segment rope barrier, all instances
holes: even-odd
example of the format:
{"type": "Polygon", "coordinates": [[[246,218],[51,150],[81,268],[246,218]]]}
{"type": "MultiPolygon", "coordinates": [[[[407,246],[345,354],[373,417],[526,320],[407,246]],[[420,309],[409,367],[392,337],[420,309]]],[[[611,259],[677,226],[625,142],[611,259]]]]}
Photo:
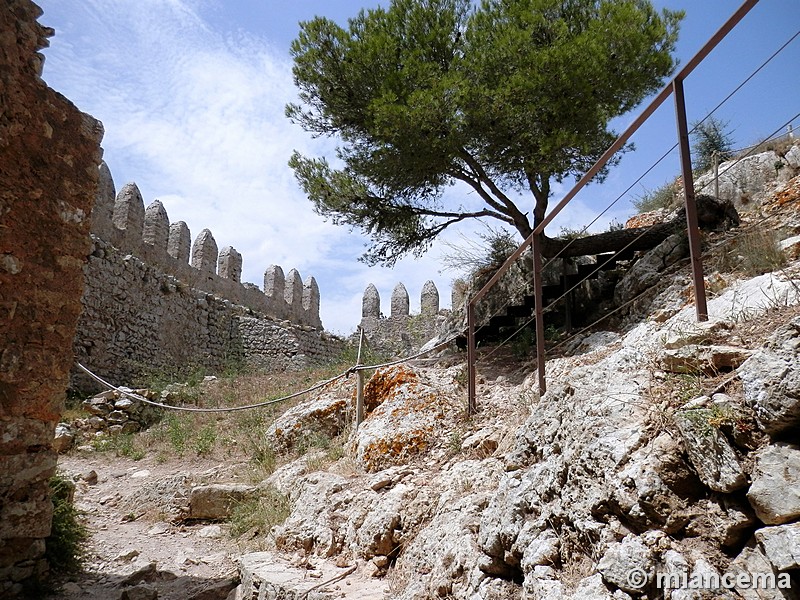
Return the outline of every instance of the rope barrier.
{"type": "Polygon", "coordinates": [[[131,399],[150,405],[170,410],[200,413],[224,413],[261,408],[290,400],[318,390],[360,371],[382,368],[399,364],[410,361],[435,351],[448,345],[456,339],[458,335],[453,336],[429,349],[421,351],[411,356],[380,364],[372,365],[362,365],[358,364],[339,374],[306,389],[275,399],[254,404],[232,407],[207,408],[184,406],[176,406],[150,400],[138,394],[116,387],[93,372],[79,362],[75,363],[78,368],[94,380],[105,387],[131,399]]]}
{"type": "Polygon", "coordinates": [[[76,366],[100,384],[127,397],[144,403],[162,408],[180,411],[204,413],[209,413],[232,412],[260,408],[292,399],[322,388],[334,382],[347,376],[347,372],[342,373],[334,377],[324,381],[304,390],[276,399],[255,404],[235,407],[217,408],[207,408],[180,406],[175,406],[153,401],[143,397],[141,395],[126,391],[113,385],[101,378],[79,362],[76,362],[76,366]]]}

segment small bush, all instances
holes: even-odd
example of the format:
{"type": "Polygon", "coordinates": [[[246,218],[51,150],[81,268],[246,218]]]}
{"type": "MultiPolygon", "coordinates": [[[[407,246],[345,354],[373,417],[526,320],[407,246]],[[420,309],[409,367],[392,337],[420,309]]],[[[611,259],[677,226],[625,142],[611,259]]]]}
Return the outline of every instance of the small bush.
{"type": "Polygon", "coordinates": [[[216,443],[216,431],[215,424],[212,422],[201,428],[194,440],[194,449],[198,456],[208,456],[212,451],[216,443]]]}
{"type": "Polygon", "coordinates": [[[56,474],[49,482],[54,509],[51,533],[46,540],[46,548],[45,557],[49,563],[52,570],[57,573],[70,573],[78,571],[81,567],[85,551],[85,545],[88,538],[88,530],[80,519],[80,515],[73,503],[74,484],[62,475],[56,474]]]}
{"type": "Polygon", "coordinates": [[[729,123],[715,118],[711,116],[701,123],[694,124],[691,135],[695,139],[692,148],[693,166],[696,171],[705,172],[712,168],[715,154],[720,162],[726,161],[733,157],[733,151],[732,132],[728,130],[729,123]]]}
{"type": "Polygon", "coordinates": [[[479,273],[489,270],[493,271],[502,265],[505,261],[517,248],[520,242],[514,234],[502,229],[496,230],[487,227],[487,233],[477,233],[477,239],[464,237],[462,244],[444,243],[453,251],[442,257],[442,262],[446,270],[456,271],[474,276],[479,273]]]}
{"type": "Polygon", "coordinates": [[[639,213],[644,213],[664,208],[669,209],[675,205],[676,195],[676,186],[674,181],[670,183],[666,183],[659,187],[653,190],[646,190],[640,195],[632,200],[632,203],[639,213]]]}
{"type": "Polygon", "coordinates": [[[239,537],[248,532],[255,532],[264,536],[268,534],[274,526],[282,524],[291,513],[291,506],[288,496],[281,493],[274,487],[269,486],[262,489],[258,497],[235,505],[231,513],[230,520],[231,525],[230,532],[233,537],[239,537]]]}
{"type": "Polygon", "coordinates": [[[741,272],[749,276],[753,276],[774,271],[783,267],[786,263],[786,256],[779,247],[774,232],[758,230],[754,230],[746,233],[736,238],[722,250],[717,259],[717,269],[722,272],[741,272]]]}

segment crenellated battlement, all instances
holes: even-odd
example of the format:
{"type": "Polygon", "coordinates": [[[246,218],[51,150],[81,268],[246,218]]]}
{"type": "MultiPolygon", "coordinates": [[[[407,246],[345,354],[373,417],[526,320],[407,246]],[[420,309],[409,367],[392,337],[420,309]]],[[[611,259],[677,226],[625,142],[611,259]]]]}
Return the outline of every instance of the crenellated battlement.
{"type": "Polygon", "coordinates": [[[438,326],[450,311],[440,310],[440,301],[439,292],[433,281],[427,281],[420,292],[420,314],[410,315],[410,298],[404,283],[398,283],[393,290],[390,301],[390,313],[388,318],[381,313],[381,301],[378,289],[370,283],[365,290],[362,301],[362,316],[360,325],[371,344],[375,347],[398,354],[408,353],[418,348],[436,335],[438,326]]]}
{"type": "Polygon", "coordinates": [[[157,198],[145,207],[144,199],[135,183],[127,183],[117,194],[111,174],[106,164],[102,163],[99,168],[100,183],[95,206],[92,213],[92,234],[124,253],[135,256],[147,264],[155,266],[189,286],[218,296],[276,319],[321,329],[322,325],[319,313],[320,295],[318,284],[312,276],[304,282],[299,272],[293,268],[286,277],[280,266],[272,265],[265,270],[263,291],[254,285],[241,282],[242,256],[232,245],[219,249],[210,229],[203,229],[192,242],[188,226],[182,221],[170,223],[166,209],[157,198]]]}

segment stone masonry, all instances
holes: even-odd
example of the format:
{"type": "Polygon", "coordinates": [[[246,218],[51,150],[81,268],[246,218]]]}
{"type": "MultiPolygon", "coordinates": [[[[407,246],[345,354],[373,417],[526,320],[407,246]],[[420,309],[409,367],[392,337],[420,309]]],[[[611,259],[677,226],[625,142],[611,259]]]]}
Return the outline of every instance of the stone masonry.
{"type": "MultiPolygon", "coordinates": [[[[230,245],[219,250],[211,230],[203,229],[191,244],[190,231],[184,222],[169,223],[167,212],[158,199],[146,206],[136,184],[128,183],[115,196],[115,185],[106,164],[99,165],[100,191],[92,217],[92,249],[85,268],[86,286],[83,298],[84,309],[74,343],[75,357],[93,371],[115,383],[129,385],[144,384],[151,373],[173,375],[195,367],[217,370],[241,364],[259,368],[296,369],[333,357],[342,347],[342,341],[323,332],[319,314],[320,290],[313,276],[304,282],[299,272],[293,269],[286,276],[280,266],[272,265],[265,272],[263,291],[253,284],[241,283],[242,255],[230,245]]],[[[98,389],[86,375],[73,371],[72,387],[84,391],[98,389]]]]}
{"type": "Polygon", "coordinates": [[[439,309],[439,292],[433,281],[429,281],[424,284],[420,297],[420,313],[412,316],[409,309],[410,304],[408,291],[402,283],[398,283],[393,291],[390,302],[390,314],[387,318],[381,312],[381,300],[377,289],[373,284],[369,284],[364,293],[362,303],[362,317],[360,325],[371,347],[377,350],[395,355],[407,355],[417,350],[428,341],[436,336],[438,329],[450,311],[439,309]]]}
{"type": "Polygon", "coordinates": [[[53,31],[36,23],[42,12],[31,0],[6,0],[0,9],[0,338],[3,342],[0,352],[0,597],[7,598],[22,593],[25,581],[44,576],[48,568],[43,558],[53,516],[48,483],[56,468],[56,454],[52,447],[55,426],[59,418],[73,358],[70,350],[81,305],[84,260],[90,249],[89,218],[97,191],[102,125],[48,87],[41,78],[44,57],[37,51],[46,46],[53,31]]]}

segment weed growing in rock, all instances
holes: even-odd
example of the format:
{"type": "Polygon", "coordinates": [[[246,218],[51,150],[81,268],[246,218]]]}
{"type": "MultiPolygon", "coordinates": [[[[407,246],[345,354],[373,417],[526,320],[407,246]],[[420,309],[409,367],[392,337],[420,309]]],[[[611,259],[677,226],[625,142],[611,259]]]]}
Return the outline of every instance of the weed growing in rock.
{"type": "Polygon", "coordinates": [[[716,256],[716,268],[721,272],[741,272],[749,276],[754,276],[780,269],[786,265],[786,256],[779,247],[774,231],[753,230],[731,240],[716,256]]]}
{"type": "Polygon", "coordinates": [[[637,197],[633,199],[632,203],[639,213],[644,213],[664,208],[668,209],[673,207],[675,204],[676,191],[675,182],[669,182],[653,190],[646,190],[637,197]]]}
{"type": "Polygon", "coordinates": [[[55,474],[49,482],[54,509],[51,533],[46,540],[46,548],[45,557],[48,561],[52,570],[57,573],[72,573],[80,569],[84,556],[85,544],[89,536],[87,529],[81,521],[79,512],[74,506],[73,502],[74,484],[61,474],[55,474]]]}
{"type": "Polygon", "coordinates": [[[291,512],[291,506],[288,496],[282,494],[272,486],[266,486],[260,491],[260,495],[256,498],[242,502],[233,507],[230,518],[230,532],[232,537],[239,538],[246,534],[249,539],[263,539],[271,533],[272,528],[283,523],[291,512]]]}
{"type": "Polygon", "coordinates": [[[217,438],[215,425],[213,422],[205,425],[198,433],[194,440],[193,446],[198,456],[208,456],[214,448],[217,438]]]}

